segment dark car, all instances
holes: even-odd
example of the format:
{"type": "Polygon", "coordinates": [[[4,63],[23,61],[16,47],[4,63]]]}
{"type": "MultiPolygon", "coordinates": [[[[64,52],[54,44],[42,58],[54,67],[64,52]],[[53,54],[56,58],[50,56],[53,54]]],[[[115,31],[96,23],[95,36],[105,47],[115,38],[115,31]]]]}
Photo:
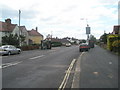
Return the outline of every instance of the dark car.
{"type": "Polygon", "coordinates": [[[85,51],[89,51],[90,48],[88,44],[87,43],[83,43],[79,45],[79,50],[80,52],[85,51]]]}

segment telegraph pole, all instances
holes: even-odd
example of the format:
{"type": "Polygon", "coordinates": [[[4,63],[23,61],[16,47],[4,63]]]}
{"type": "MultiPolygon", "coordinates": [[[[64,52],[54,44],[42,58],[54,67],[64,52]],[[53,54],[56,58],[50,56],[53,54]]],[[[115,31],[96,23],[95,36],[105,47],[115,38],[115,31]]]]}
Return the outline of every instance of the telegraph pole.
{"type": "Polygon", "coordinates": [[[19,27],[20,25],[20,17],[21,11],[19,9],[19,27]]]}
{"type": "Polygon", "coordinates": [[[21,46],[20,35],[21,34],[20,27],[20,21],[21,11],[19,9],[19,46],[21,46]]]}

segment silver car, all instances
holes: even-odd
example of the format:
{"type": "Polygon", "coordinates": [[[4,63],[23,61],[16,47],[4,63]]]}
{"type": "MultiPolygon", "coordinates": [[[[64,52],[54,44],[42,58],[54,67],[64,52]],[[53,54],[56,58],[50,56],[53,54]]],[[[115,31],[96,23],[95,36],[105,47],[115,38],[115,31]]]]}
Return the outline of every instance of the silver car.
{"type": "Polygon", "coordinates": [[[20,54],[21,53],[21,49],[14,47],[16,46],[10,45],[4,45],[0,47],[0,55],[5,55],[5,54],[9,55],[14,54],[20,54]]]}

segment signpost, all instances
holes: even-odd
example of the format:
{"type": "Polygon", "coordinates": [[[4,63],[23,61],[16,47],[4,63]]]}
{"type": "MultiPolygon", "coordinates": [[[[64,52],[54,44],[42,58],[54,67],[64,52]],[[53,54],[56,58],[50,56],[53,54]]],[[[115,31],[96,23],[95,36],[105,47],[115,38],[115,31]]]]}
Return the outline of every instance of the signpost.
{"type": "Polygon", "coordinates": [[[87,37],[87,41],[89,41],[89,35],[91,30],[90,29],[89,25],[87,23],[86,31],[87,37]]]}

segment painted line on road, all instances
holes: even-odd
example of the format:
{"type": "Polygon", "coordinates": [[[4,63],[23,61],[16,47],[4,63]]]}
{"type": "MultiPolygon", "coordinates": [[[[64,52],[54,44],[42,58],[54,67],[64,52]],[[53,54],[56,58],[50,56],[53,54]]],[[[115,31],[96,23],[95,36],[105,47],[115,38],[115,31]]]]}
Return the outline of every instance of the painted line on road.
{"type": "Polygon", "coordinates": [[[57,89],[60,90],[64,90],[66,85],[69,78],[69,76],[73,67],[76,60],[77,59],[73,59],[73,60],[70,65],[69,68],[68,68],[63,80],[59,88],[57,89]]]}
{"type": "Polygon", "coordinates": [[[14,66],[20,63],[22,63],[22,61],[18,62],[19,61],[15,61],[17,62],[7,63],[0,65],[0,69],[6,68],[12,66],[14,66]]]}
{"type": "Polygon", "coordinates": [[[71,88],[81,88],[79,86],[80,82],[79,84],[80,78],[80,63],[82,56],[87,52],[82,52],[78,59],[77,59],[75,71],[73,78],[72,84],[71,88]]]}
{"type": "Polygon", "coordinates": [[[46,55],[41,55],[39,56],[38,56],[30,58],[31,59],[36,59],[44,56],[46,55]]]}

